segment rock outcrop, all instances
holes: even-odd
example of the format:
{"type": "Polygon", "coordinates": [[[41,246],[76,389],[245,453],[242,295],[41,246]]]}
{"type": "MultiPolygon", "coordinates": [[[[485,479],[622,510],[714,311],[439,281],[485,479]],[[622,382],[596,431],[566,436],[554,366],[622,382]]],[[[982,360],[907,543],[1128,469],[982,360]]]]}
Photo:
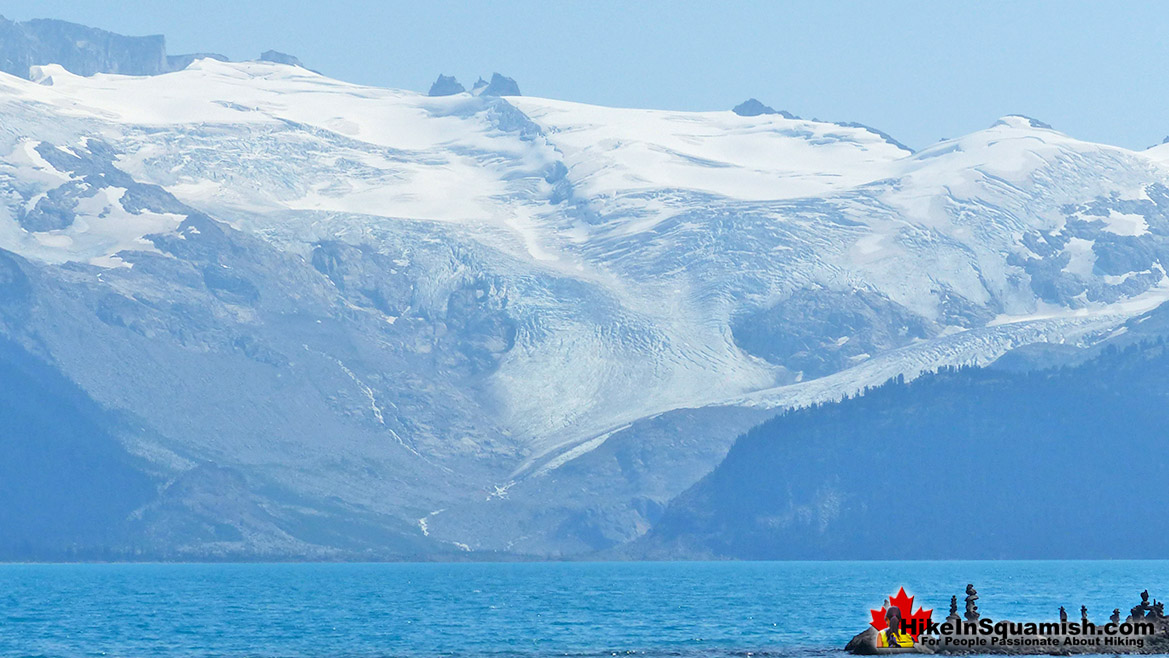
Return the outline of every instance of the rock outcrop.
{"type": "Polygon", "coordinates": [[[491,80],[482,90],[479,95],[486,96],[518,96],[522,95],[518,86],[515,80],[497,73],[493,73],[491,80]]]}
{"type": "Polygon", "coordinates": [[[741,116],[750,117],[764,115],[779,115],[789,119],[797,118],[793,115],[785,111],[775,109],[754,98],[750,98],[731,109],[733,112],[741,116]]]}
{"type": "MultiPolygon", "coordinates": [[[[0,70],[27,79],[31,79],[30,68],[56,63],[71,73],[86,76],[102,73],[133,75],[155,75],[186,69],[194,60],[208,58],[228,62],[225,55],[203,52],[167,56],[164,37],[160,35],[133,37],[59,20],[44,19],[16,22],[0,17],[0,70]]],[[[270,54],[291,59],[285,63],[300,64],[296,58],[270,51],[262,57],[270,54]]]]}
{"type": "Polygon", "coordinates": [[[16,22],[0,17],[0,70],[27,79],[30,67],[54,63],[75,74],[87,76],[99,73],[114,73],[132,75],[155,75],[172,71],[165,51],[165,38],[160,35],[129,37],[98,29],[59,20],[36,19],[25,22],[16,22]]]}
{"type": "Polygon", "coordinates": [[[263,61],[306,68],[298,58],[289,54],[273,50],[267,50],[260,54],[260,61],[263,61]]]}
{"type": "Polygon", "coordinates": [[[435,97],[448,96],[466,92],[466,89],[457,80],[454,76],[446,76],[440,74],[436,80],[431,86],[428,92],[428,96],[435,97]]]}

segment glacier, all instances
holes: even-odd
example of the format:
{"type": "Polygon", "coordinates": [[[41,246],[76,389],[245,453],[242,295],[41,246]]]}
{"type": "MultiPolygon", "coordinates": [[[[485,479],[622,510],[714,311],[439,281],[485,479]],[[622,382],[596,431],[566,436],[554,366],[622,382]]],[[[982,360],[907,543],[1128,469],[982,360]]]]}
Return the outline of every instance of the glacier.
{"type": "Polygon", "coordinates": [[[0,334],[50,365],[120,419],[115,436],[158,492],[126,517],[121,546],[160,556],[449,557],[465,553],[570,556],[602,551],[644,535],[670,500],[717,466],[736,436],[781,410],[844,398],[897,376],[912,377],[947,365],[982,365],[1028,343],[1092,346],[1169,298],[1169,145],[1140,152],[1073,139],[1034,119],[1011,114],[978,132],[913,152],[877,130],[774,113],[696,112],[611,108],[541,98],[461,93],[437,96],[351,84],[277,61],[231,62],[201,57],[180,71],[151,76],[77,75],[58,65],[33,66],[28,79],[0,73],[0,334]]]}

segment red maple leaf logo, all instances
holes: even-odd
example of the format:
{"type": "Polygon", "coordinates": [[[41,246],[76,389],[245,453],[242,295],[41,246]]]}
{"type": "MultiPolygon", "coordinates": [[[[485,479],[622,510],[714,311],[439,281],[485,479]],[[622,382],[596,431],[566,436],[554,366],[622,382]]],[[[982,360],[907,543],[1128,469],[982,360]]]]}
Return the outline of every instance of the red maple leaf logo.
{"type": "MultiPolygon", "coordinates": [[[[908,624],[909,631],[915,642],[932,617],[932,609],[924,609],[919,607],[916,613],[912,612],[914,597],[908,596],[903,586],[897,594],[889,599],[888,604],[899,609],[903,620],[908,624]]],[[[887,608],[883,606],[879,609],[870,610],[872,618],[871,625],[879,632],[885,630],[888,625],[886,619],[887,608]]]]}

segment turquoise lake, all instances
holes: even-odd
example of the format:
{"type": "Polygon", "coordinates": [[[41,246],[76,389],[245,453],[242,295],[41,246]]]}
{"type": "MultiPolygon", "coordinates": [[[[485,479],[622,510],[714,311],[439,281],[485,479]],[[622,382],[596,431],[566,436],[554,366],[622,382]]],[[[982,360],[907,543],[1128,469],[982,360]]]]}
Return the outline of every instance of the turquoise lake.
{"type": "Polygon", "coordinates": [[[1021,620],[1054,620],[1061,605],[1075,618],[1084,604],[1093,620],[1104,620],[1116,606],[1126,613],[1146,587],[1154,598],[1169,597],[1169,561],[1005,562],[914,562],[382,564],[170,564],[0,565],[0,656],[255,656],[259,657],[572,656],[661,656],[832,655],[869,622],[868,611],[903,586],[939,619],[946,615],[951,595],[961,595],[967,581],[977,586],[983,616],[1021,620]]]}

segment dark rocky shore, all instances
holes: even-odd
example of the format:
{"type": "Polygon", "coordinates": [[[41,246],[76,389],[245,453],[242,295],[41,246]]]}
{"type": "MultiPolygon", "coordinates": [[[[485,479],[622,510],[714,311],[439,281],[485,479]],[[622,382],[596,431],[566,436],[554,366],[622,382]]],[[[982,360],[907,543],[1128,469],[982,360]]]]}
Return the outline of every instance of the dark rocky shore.
{"type": "MultiPolygon", "coordinates": [[[[871,625],[848,642],[844,650],[857,655],[874,655],[892,653],[931,653],[949,655],[993,654],[1028,655],[1118,654],[1169,654],[1169,617],[1165,616],[1163,604],[1155,600],[1150,604],[1148,591],[1141,592],[1141,601],[1122,619],[1119,607],[1105,621],[1095,622],[1089,619],[1087,608],[1081,607],[1079,618],[1069,622],[1066,610],[1059,607],[1059,621],[1037,623],[983,618],[975,602],[979,597],[971,584],[966,591],[966,610],[963,616],[957,614],[957,597],[952,597],[949,615],[944,622],[920,628],[907,624],[900,626],[904,631],[913,633],[913,646],[881,647],[880,635],[886,632],[871,625]]],[[[902,615],[886,602],[885,620],[900,623],[902,615]]]]}

